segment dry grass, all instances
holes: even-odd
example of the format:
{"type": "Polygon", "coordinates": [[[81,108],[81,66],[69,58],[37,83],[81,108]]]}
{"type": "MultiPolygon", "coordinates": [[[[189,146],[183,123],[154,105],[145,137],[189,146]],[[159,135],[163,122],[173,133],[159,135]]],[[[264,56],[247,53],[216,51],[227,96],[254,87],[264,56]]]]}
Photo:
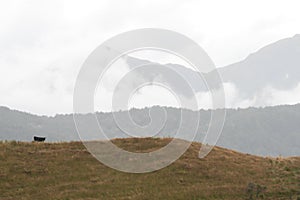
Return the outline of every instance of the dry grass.
{"type": "MultiPolygon", "coordinates": [[[[264,199],[297,199],[300,195],[300,158],[264,158],[240,153],[217,147],[204,159],[197,159],[200,144],[194,142],[187,152],[178,160],[170,166],[159,171],[145,174],[129,174],[116,171],[105,166],[92,157],[80,142],[65,143],[29,143],[7,142],[0,144],[0,199],[123,199],[228,199],[232,200],[239,199],[247,199],[246,187],[250,183],[268,187],[264,193],[264,199]]],[[[152,139],[148,138],[138,139],[119,139],[112,141],[126,150],[140,152],[151,151],[167,144],[171,139],[152,139]]]]}

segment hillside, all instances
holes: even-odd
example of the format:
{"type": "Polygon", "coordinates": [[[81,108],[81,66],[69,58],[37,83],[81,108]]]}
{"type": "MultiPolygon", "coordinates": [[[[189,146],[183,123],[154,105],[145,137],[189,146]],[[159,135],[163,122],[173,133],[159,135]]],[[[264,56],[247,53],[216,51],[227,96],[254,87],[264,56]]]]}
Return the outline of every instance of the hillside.
{"type": "MultiPolygon", "coordinates": [[[[159,171],[145,174],[127,174],[116,171],[105,166],[92,157],[80,142],[62,143],[37,143],[15,142],[1,142],[0,147],[0,200],[17,199],[225,199],[232,200],[249,198],[250,194],[256,195],[256,191],[266,187],[265,191],[259,193],[260,198],[276,200],[277,199],[300,199],[300,158],[293,157],[287,158],[264,158],[241,153],[217,147],[204,159],[197,159],[200,143],[193,143],[187,152],[178,160],[170,166],[159,171]]],[[[145,138],[141,139],[117,139],[112,142],[129,151],[139,152],[151,151],[167,144],[171,139],[156,139],[145,138]]]]}
{"type": "MultiPolygon", "coordinates": [[[[236,150],[240,152],[266,156],[300,156],[300,123],[300,104],[287,106],[278,106],[262,108],[232,109],[228,109],[223,131],[217,145],[223,147],[236,150]]],[[[0,107],[0,140],[32,141],[33,135],[43,135],[47,137],[47,141],[55,142],[60,141],[79,141],[74,122],[73,115],[57,115],[53,117],[39,116],[9,109],[4,107],[0,107]]],[[[159,109],[164,108],[168,116],[164,127],[156,136],[163,137],[174,137],[180,123],[180,109],[167,107],[152,107],[152,117],[164,120],[159,109]]],[[[113,114],[120,115],[126,114],[125,112],[109,113],[102,113],[100,112],[96,114],[102,129],[109,138],[120,138],[129,137],[117,125],[113,118],[113,114]]],[[[197,136],[196,141],[201,142],[206,131],[209,125],[210,115],[210,110],[200,110],[200,124],[197,136]]],[[[81,119],[83,123],[87,124],[84,138],[87,140],[104,139],[95,134],[100,127],[89,124],[90,118],[94,115],[82,115],[81,119]]],[[[129,110],[134,121],[140,125],[145,125],[150,122],[149,113],[149,108],[143,109],[135,109],[129,110]]],[[[189,126],[182,124],[184,131],[188,134],[190,130],[189,126]]],[[[147,137],[147,133],[139,132],[140,136],[147,137]]],[[[185,110],[183,112],[190,112],[197,117],[196,112],[185,110]]],[[[136,131],[126,127],[132,132],[136,131]]]]}

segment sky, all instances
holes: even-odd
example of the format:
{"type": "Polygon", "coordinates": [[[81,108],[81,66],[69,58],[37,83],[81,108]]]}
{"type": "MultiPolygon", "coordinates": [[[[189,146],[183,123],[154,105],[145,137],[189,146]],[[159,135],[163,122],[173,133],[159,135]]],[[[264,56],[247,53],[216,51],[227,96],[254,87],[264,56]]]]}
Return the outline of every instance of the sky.
{"type": "MultiPolygon", "coordinates": [[[[256,0],[247,0],[243,1],[233,0],[222,1],[212,0],[208,1],[194,0],[143,0],[120,1],[112,0],[83,1],[69,0],[55,0],[49,1],[38,0],[8,1],[0,1],[0,106],[7,106],[11,108],[42,115],[54,115],[58,113],[72,113],[72,97],[76,77],[82,64],[87,57],[96,47],[109,38],[122,32],[140,28],[159,28],[168,29],[182,33],[198,43],[205,50],[219,68],[244,59],[250,54],[267,45],[283,38],[291,37],[300,32],[300,2],[296,0],[286,1],[266,0],[262,1],[256,0]]],[[[135,96],[137,104],[143,105],[143,97],[135,96]]],[[[151,96],[153,88],[149,88],[144,91],[146,95],[151,96]]],[[[109,109],[109,105],[103,104],[99,109],[109,109]]],[[[172,96],[172,102],[177,103],[172,96]]],[[[158,99],[151,99],[155,103],[158,99]]],[[[171,95],[167,91],[165,95],[171,95]]],[[[120,73],[116,71],[112,74],[120,73]]]]}

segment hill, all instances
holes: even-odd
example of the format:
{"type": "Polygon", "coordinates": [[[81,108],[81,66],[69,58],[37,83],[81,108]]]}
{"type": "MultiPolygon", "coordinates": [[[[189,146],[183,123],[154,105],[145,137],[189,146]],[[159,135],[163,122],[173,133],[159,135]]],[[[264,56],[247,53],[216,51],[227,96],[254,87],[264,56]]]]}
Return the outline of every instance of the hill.
{"type": "MultiPolygon", "coordinates": [[[[129,174],[116,171],[105,166],[96,160],[79,142],[63,143],[37,143],[15,142],[2,142],[0,146],[0,200],[19,199],[208,199],[226,199],[230,200],[241,199],[249,199],[250,195],[256,196],[257,191],[261,191],[258,199],[300,199],[300,158],[295,157],[285,158],[264,158],[241,153],[217,147],[204,159],[197,158],[200,143],[193,143],[186,153],[178,160],[166,168],[155,172],[144,174],[129,174]]],[[[151,151],[167,144],[171,139],[131,138],[133,139],[117,139],[112,141],[125,150],[137,152],[151,151]]]]}
{"type": "MultiPolygon", "coordinates": [[[[280,106],[261,108],[235,109],[227,109],[227,116],[223,131],[217,145],[223,147],[236,150],[240,152],[266,156],[300,156],[300,123],[300,104],[288,106],[280,106]]],[[[47,136],[47,141],[55,142],[60,141],[79,141],[72,115],[57,115],[54,117],[40,116],[8,109],[10,108],[0,107],[0,140],[32,141],[33,135],[43,135],[47,136]]],[[[165,108],[168,117],[164,128],[159,132],[158,137],[174,137],[180,123],[180,109],[165,107],[153,107],[151,114],[155,118],[164,120],[160,109],[165,108]]],[[[128,135],[121,130],[114,121],[113,114],[120,115],[126,114],[125,112],[109,113],[102,113],[98,112],[96,115],[105,134],[111,139],[128,137],[128,135]]],[[[206,131],[209,125],[210,115],[210,110],[200,110],[200,124],[197,136],[196,141],[201,142],[206,131]]],[[[134,121],[141,126],[150,123],[149,112],[149,108],[143,109],[135,109],[129,110],[134,121]]],[[[90,125],[89,119],[95,116],[91,115],[82,115],[81,119],[83,123],[87,124],[85,136],[86,140],[104,139],[95,135],[99,127],[90,125]]],[[[191,128],[183,124],[184,132],[189,133],[191,128]]],[[[147,133],[140,132],[140,136],[147,137],[147,133]]],[[[195,112],[188,110],[184,110],[184,112],[190,112],[197,117],[195,112]]],[[[131,130],[129,126],[126,130],[131,130]]],[[[137,132],[133,130],[130,132],[137,132]]]]}

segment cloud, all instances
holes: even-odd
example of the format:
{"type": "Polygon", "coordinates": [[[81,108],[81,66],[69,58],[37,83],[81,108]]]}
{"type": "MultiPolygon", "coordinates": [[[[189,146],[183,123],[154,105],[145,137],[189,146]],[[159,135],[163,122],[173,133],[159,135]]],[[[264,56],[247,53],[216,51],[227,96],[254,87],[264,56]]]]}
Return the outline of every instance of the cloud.
{"type": "Polygon", "coordinates": [[[300,102],[300,82],[299,82],[296,87],[293,88],[289,90],[279,90],[271,87],[267,87],[263,89],[261,93],[256,96],[256,100],[254,105],[259,106],[270,106],[287,104],[289,105],[296,104],[300,102]]]}
{"type": "MultiPolygon", "coordinates": [[[[206,50],[218,66],[223,66],[240,60],[264,45],[300,32],[300,25],[299,1],[293,0],[288,2],[260,1],[259,0],[242,2],[232,0],[226,1],[175,1],[169,0],[163,1],[143,1],[135,0],[130,2],[113,0],[91,1],[56,0],[52,1],[36,0],[22,1],[18,0],[0,1],[0,105],[5,105],[17,109],[35,113],[52,115],[56,113],[72,112],[72,92],[76,78],[81,65],[92,50],[107,39],[121,32],[139,28],[152,27],[170,29],[184,34],[196,41],[206,50]],[[273,31],[266,31],[265,23],[272,20],[272,26],[266,28],[273,31]],[[276,24],[277,19],[283,19],[280,24],[276,24]]],[[[112,73],[117,75],[119,70],[112,73]]],[[[234,100],[229,104],[236,104],[234,100]]]]}
{"type": "MultiPolygon", "coordinates": [[[[263,88],[255,93],[252,97],[245,98],[242,94],[233,83],[228,82],[223,84],[225,96],[225,102],[226,108],[234,108],[261,107],[281,105],[292,105],[296,104],[300,102],[300,81],[296,87],[289,90],[279,90],[272,87],[267,87],[263,88]]],[[[208,109],[212,109],[212,101],[210,92],[199,92],[195,94],[198,102],[199,108],[208,109]]],[[[220,106],[216,108],[221,108],[220,106]]]]}
{"type": "Polygon", "coordinates": [[[276,89],[270,86],[263,88],[255,93],[253,97],[243,98],[240,91],[237,88],[233,83],[223,83],[224,87],[226,99],[226,107],[229,108],[239,108],[256,107],[260,107],[280,105],[291,105],[296,104],[300,102],[300,82],[299,82],[296,87],[288,90],[282,90],[276,89]]]}

